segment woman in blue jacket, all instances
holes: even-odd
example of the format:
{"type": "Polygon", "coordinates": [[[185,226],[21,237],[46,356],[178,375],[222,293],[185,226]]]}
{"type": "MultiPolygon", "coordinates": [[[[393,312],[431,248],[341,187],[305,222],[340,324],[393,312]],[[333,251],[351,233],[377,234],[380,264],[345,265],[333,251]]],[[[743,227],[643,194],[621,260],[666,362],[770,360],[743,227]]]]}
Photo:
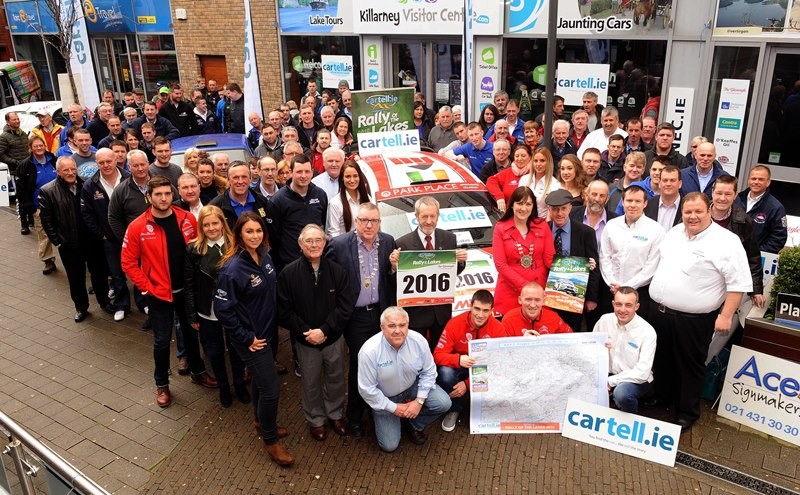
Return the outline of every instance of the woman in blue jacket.
{"type": "Polygon", "coordinates": [[[244,212],[238,219],[234,228],[234,239],[223,259],[223,266],[219,272],[214,307],[218,320],[227,331],[235,349],[242,359],[253,377],[252,397],[257,421],[269,456],[277,465],[288,466],[294,463],[294,458],[278,440],[288,434],[285,429],[276,425],[279,395],[279,381],[272,353],[268,343],[273,332],[277,331],[276,305],[277,291],[277,273],[268,251],[268,242],[265,229],[260,217],[254,212],[244,212]]]}

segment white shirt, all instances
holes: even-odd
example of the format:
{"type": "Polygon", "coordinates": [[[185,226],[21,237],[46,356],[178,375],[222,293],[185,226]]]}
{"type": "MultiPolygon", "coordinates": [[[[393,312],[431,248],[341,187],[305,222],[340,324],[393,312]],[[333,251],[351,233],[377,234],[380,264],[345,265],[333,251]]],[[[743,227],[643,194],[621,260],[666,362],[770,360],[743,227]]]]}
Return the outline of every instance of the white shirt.
{"type": "Polygon", "coordinates": [[[766,192],[767,191],[763,192],[759,195],[755,197],[752,197],[752,192],[747,195],[747,197],[746,212],[749,213],[758,201],[760,201],[766,192]]]}
{"type": "MultiPolygon", "coordinates": [[[[417,228],[417,232],[423,247],[424,250],[426,243],[426,242],[425,238],[427,234],[420,230],[422,229],[417,228]]],[[[435,228],[434,230],[430,235],[432,247],[433,245],[435,249],[436,244],[435,235],[435,228]]]]}
{"type": "Polygon", "coordinates": [[[117,170],[115,182],[108,182],[100,173],[99,181],[101,185],[105,191],[110,201],[113,194],[114,188],[121,182],[122,174],[117,170]]]}
{"type": "MultiPolygon", "coordinates": [[[[578,150],[577,156],[582,159],[582,156],[585,150],[589,148],[595,148],[602,152],[607,150],[609,136],[606,135],[604,129],[601,127],[588,134],[578,150]]],[[[610,135],[618,134],[626,138],[628,136],[627,132],[621,129],[617,129],[610,135]]]]}
{"type": "Polygon", "coordinates": [[[615,284],[622,286],[629,286],[637,289],[650,283],[660,258],[660,247],[665,235],[664,229],[655,221],[643,215],[637,221],[630,225],[626,224],[624,215],[608,221],[603,231],[600,252],[600,266],[603,279],[609,287],[615,284]]]}
{"type": "Polygon", "coordinates": [[[752,291],[752,279],[746,253],[737,235],[712,222],[707,229],[690,239],[686,233],[684,224],[676,225],[666,236],[661,246],[661,257],[651,283],[650,294],[653,301],[678,311],[697,314],[708,313],[719,309],[724,301],[728,292],[741,292],[746,293],[752,291]]]}
{"type": "Polygon", "coordinates": [[[397,405],[388,399],[407,391],[418,379],[417,390],[417,398],[427,398],[430,390],[434,387],[437,374],[436,367],[426,339],[419,333],[411,330],[400,349],[394,349],[380,331],[365,342],[358,354],[358,390],[365,402],[374,410],[394,413],[397,405]]]}
{"type": "Polygon", "coordinates": [[[355,219],[359,212],[360,205],[360,201],[355,200],[347,193],[347,200],[351,215],[351,225],[349,230],[345,229],[343,214],[343,206],[339,193],[329,200],[326,224],[326,234],[332,238],[339,236],[355,229],[355,219]]]}
{"type": "Polygon", "coordinates": [[[333,199],[334,196],[338,195],[339,189],[339,183],[338,178],[334,179],[327,173],[322,173],[313,178],[311,182],[325,191],[327,195],[329,202],[333,199]]]}
{"type": "Polygon", "coordinates": [[[555,177],[551,177],[549,186],[545,192],[545,183],[546,175],[542,177],[539,181],[534,184],[532,181],[534,178],[533,173],[522,176],[519,180],[519,185],[522,186],[530,183],[530,187],[533,191],[536,198],[538,217],[541,218],[547,218],[548,210],[545,200],[547,195],[551,192],[562,188],[561,184],[555,177]]]}
{"type": "Polygon", "coordinates": [[[610,387],[615,387],[621,383],[626,382],[639,384],[653,381],[652,368],[656,348],[657,336],[653,327],[639,315],[635,315],[633,319],[625,325],[621,326],[615,314],[610,312],[600,317],[594,328],[594,332],[606,333],[611,344],[609,351],[609,372],[608,383],[610,387]]]}
{"type": "Polygon", "coordinates": [[[663,198],[659,198],[658,218],[658,222],[666,233],[675,225],[675,217],[678,213],[678,206],[680,202],[680,197],[671,205],[664,205],[663,198]]]}
{"type": "Polygon", "coordinates": [[[190,204],[189,208],[189,212],[192,213],[196,220],[199,220],[199,215],[200,211],[203,207],[202,201],[198,200],[196,206],[192,207],[190,204]]]}

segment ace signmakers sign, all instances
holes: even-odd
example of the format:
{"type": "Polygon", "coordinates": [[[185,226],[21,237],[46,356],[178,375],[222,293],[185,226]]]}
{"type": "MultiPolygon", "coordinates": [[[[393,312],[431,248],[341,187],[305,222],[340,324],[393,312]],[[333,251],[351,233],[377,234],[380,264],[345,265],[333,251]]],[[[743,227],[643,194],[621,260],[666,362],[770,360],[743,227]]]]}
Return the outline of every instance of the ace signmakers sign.
{"type": "Polygon", "coordinates": [[[800,400],[797,395],[800,391],[800,365],[792,362],[734,345],[730,358],[718,410],[718,415],[800,446],[800,400]]]}

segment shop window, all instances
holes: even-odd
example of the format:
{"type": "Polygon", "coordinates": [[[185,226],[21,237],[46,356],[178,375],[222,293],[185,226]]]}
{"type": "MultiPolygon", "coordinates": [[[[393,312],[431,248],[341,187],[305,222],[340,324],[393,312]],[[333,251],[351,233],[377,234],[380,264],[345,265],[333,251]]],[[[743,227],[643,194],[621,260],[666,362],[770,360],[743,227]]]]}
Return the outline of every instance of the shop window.
{"type": "Polygon", "coordinates": [[[160,86],[179,79],[177,59],[175,48],[174,35],[139,35],[139,42],[140,53],[132,53],[134,79],[137,87],[142,85],[148,97],[155,94],[160,86]]]}
{"type": "Polygon", "coordinates": [[[772,79],[769,88],[769,98],[767,102],[765,119],[758,159],[758,163],[788,167],[800,168],[800,153],[796,144],[800,141],[800,53],[780,53],[775,56],[772,79]]]}
{"type": "Polygon", "coordinates": [[[354,84],[351,89],[361,89],[360,47],[358,37],[354,36],[283,36],[284,51],[283,55],[285,69],[289,75],[286,82],[286,98],[293,100],[299,104],[301,96],[307,92],[306,87],[309,80],[315,79],[320,93],[324,88],[337,89],[331,85],[323,86],[321,55],[351,55],[353,59],[353,70],[354,84]]]}
{"type": "MultiPolygon", "coordinates": [[[[668,41],[652,40],[609,40],[597,39],[577,40],[558,40],[557,61],[568,63],[608,63],[610,67],[608,96],[607,101],[599,103],[605,106],[611,104],[618,108],[621,121],[640,116],[648,98],[660,96],[668,41]]],[[[521,101],[521,118],[529,119],[544,112],[545,87],[534,82],[534,69],[546,65],[547,39],[524,39],[512,38],[505,41],[506,56],[505,88],[511,97],[521,101]],[[523,98],[527,90],[528,99],[523,98]]],[[[577,107],[568,107],[564,115],[569,116],[577,107]]]]}

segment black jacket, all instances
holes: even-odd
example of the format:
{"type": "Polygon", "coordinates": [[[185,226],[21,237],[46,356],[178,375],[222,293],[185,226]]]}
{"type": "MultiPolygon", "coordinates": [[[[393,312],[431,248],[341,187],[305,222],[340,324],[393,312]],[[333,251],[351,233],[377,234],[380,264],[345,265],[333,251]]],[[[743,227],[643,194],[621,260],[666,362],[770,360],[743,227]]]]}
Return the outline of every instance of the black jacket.
{"type": "MultiPolygon", "coordinates": [[[[570,256],[592,258],[599,264],[599,254],[595,232],[591,227],[582,223],[582,219],[578,220],[570,218],[570,256]]],[[[585,301],[599,302],[599,284],[601,276],[599,265],[595,269],[590,271],[585,297],[585,301]]],[[[552,229],[552,221],[548,222],[552,229]]]]}
{"type": "MultiPolygon", "coordinates": [[[[499,172],[495,158],[491,158],[482,168],[479,175],[479,179],[485,184],[487,183],[489,178],[499,172]]],[[[511,165],[512,160],[510,158],[508,167],[511,165]]]]}
{"type": "MultiPolygon", "coordinates": [[[[361,279],[359,265],[356,231],[351,232],[338,236],[329,242],[325,252],[325,256],[341,265],[348,272],[348,290],[357,302],[361,287],[361,279]]],[[[392,236],[382,232],[378,232],[380,243],[378,256],[379,260],[379,281],[378,286],[380,311],[396,304],[396,274],[392,270],[389,258],[392,251],[397,247],[392,236]]]]}
{"type": "Polygon", "coordinates": [[[753,286],[753,291],[749,294],[763,294],[763,275],[761,251],[755,237],[753,223],[751,219],[745,211],[738,206],[733,205],[727,229],[739,237],[747,254],[749,266],[751,271],[753,286]]]}
{"type": "Polygon", "coordinates": [[[105,137],[101,139],[97,146],[98,149],[106,147],[110,147],[110,143],[115,140],[120,140],[124,142],[125,140],[124,130],[121,134],[116,136],[110,133],[105,137]]]}
{"type": "MultiPolygon", "coordinates": [[[[164,137],[170,141],[179,137],[181,137],[180,131],[167,119],[157,114],[154,124],[156,135],[164,137]]],[[[132,121],[128,127],[136,129],[141,138],[141,128],[144,123],[148,122],[146,117],[144,115],[132,121]]]]}
{"type": "Polygon", "coordinates": [[[82,240],[84,240],[90,235],[80,218],[80,191],[83,185],[83,180],[78,176],[75,185],[77,193],[73,194],[66,183],[60,177],[41,187],[39,200],[40,206],[40,217],[43,229],[50,240],[56,247],[79,248],[82,240]]]}
{"type": "Polygon", "coordinates": [[[221,133],[222,131],[220,123],[215,113],[208,109],[207,115],[205,119],[193,111],[191,115],[194,121],[192,129],[193,135],[221,133]]]}
{"type": "Polygon", "coordinates": [[[565,142],[563,150],[559,150],[559,149],[552,138],[550,142],[539,147],[546,147],[550,151],[553,156],[554,163],[558,164],[561,159],[564,155],[571,154],[577,154],[578,149],[573,142],[571,137],[568,137],[566,142],[565,142]]]}
{"type": "Polygon", "coordinates": [[[276,234],[270,241],[276,263],[279,269],[298,258],[302,255],[297,240],[302,229],[307,225],[312,223],[320,226],[325,230],[327,215],[328,203],[327,194],[321,188],[310,182],[305,198],[300,196],[290,187],[291,179],[285,187],[280,188],[268,203],[274,208],[276,234]]]}
{"type": "MultiPolygon", "coordinates": [[[[33,211],[35,204],[34,194],[36,190],[36,184],[38,171],[36,165],[32,156],[19,164],[15,174],[16,197],[20,207],[25,209],[24,211],[33,211]]],[[[51,152],[45,152],[46,159],[48,163],[55,167],[56,158],[51,152]]]]}
{"type": "MultiPolygon", "coordinates": [[[[684,155],[680,154],[677,150],[673,149],[667,156],[669,157],[673,165],[681,169],[689,168],[689,163],[684,155]]],[[[649,176],[650,167],[656,155],[655,147],[654,147],[645,152],[646,164],[643,177],[649,176]]]]}
{"type": "Polygon", "coordinates": [[[98,148],[100,147],[99,143],[106,137],[109,135],[109,130],[107,124],[99,119],[100,118],[96,118],[91,121],[88,127],[92,140],[92,145],[98,148]]]}
{"type": "MultiPolygon", "coordinates": [[[[110,240],[120,242],[109,224],[109,215],[108,215],[110,199],[105,189],[100,182],[100,170],[93,175],[93,177],[85,182],[81,191],[81,217],[88,230],[98,239],[102,240],[104,237],[110,240]]],[[[121,179],[120,184],[131,175],[122,169],[118,169],[121,175],[121,179]]]]}
{"type": "Polygon", "coordinates": [[[158,115],[170,121],[175,128],[179,131],[181,137],[189,136],[193,134],[192,130],[195,123],[194,114],[194,107],[186,101],[180,101],[177,106],[170,101],[161,106],[158,112],[158,115]]]}
{"type": "MultiPolygon", "coordinates": [[[[644,209],[644,215],[653,220],[658,221],[658,216],[660,199],[660,195],[656,195],[651,198],[647,199],[647,204],[644,209]]],[[[678,224],[682,223],[682,213],[681,215],[683,198],[678,199],[678,210],[676,213],[673,223],[673,227],[678,224]]],[[[615,204],[613,208],[617,208],[615,204]]]]}
{"type": "Polygon", "coordinates": [[[278,320],[280,325],[289,330],[299,344],[311,347],[322,348],[334,343],[340,338],[346,325],[350,318],[357,296],[348,290],[348,274],[341,265],[324,257],[320,259],[318,277],[315,277],[311,264],[306,257],[302,256],[285,267],[278,275],[278,320]],[[303,333],[313,328],[320,328],[327,338],[322,344],[314,345],[308,342],[303,333]]]}
{"type": "Polygon", "coordinates": [[[187,245],[187,251],[184,262],[184,297],[187,316],[191,324],[199,322],[199,313],[210,315],[214,296],[219,268],[210,262],[210,257],[199,253],[193,241],[187,245]]]}
{"type": "MultiPolygon", "coordinates": [[[[437,324],[443,328],[452,317],[452,304],[441,304],[424,307],[411,307],[405,308],[409,315],[409,326],[416,330],[423,331],[437,324]]],[[[396,240],[397,247],[405,251],[420,251],[425,249],[419,236],[418,229],[414,230],[396,240]]],[[[437,228],[433,234],[436,241],[435,250],[453,250],[457,248],[456,236],[451,232],[437,228]]],[[[458,263],[458,273],[462,272],[466,265],[465,263],[458,263]]]]}

